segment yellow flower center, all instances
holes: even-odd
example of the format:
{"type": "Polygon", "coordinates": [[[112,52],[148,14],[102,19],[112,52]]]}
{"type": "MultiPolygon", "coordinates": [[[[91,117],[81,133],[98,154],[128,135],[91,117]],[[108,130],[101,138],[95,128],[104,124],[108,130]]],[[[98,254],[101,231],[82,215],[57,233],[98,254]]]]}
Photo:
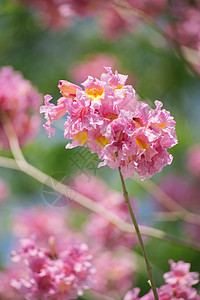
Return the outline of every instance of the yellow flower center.
{"type": "Polygon", "coordinates": [[[88,142],[89,142],[88,136],[87,133],[83,132],[81,132],[77,133],[74,137],[74,140],[79,142],[84,145],[88,142]]]}
{"type": "Polygon", "coordinates": [[[158,127],[162,129],[163,129],[168,125],[164,122],[160,122],[162,123],[151,123],[151,127],[157,132],[159,132],[159,131],[158,127]]]}
{"type": "Polygon", "coordinates": [[[91,100],[95,100],[96,99],[98,100],[102,98],[104,91],[104,89],[102,88],[89,88],[91,89],[86,89],[86,92],[91,100]]]}
{"type": "Polygon", "coordinates": [[[161,123],[157,123],[157,127],[158,125],[161,129],[165,129],[163,128],[167,126],[167,124],[163,122],[161,123]]]}
{"type": "Polygon", "coordinates": [[[122,89],[123,87],[123,85],[118,85],[118,86],[114,88],[116,89],[122,89]]]}
{"type": "Polygon", "coordinates": [[[149,147],[149,145],[141,140],[140,138],[135,138],[136,140],[136,144],[138,144],[141,149],[148,149],[149,147]]]}
{"type": "Polygon", "coordinates": [[[141,121],[139,118],[133,118],[133,121],[138,129],[140,127],[142,126],[141,121]]]}
{"type": "Polygon", "coordinates": [[[104,118],[111,120],[109,121],[113,121],[113,120],[118,118],[118,115],[110,113],[104,118]]]}
{"type": "Polygon", "coordinates": [[[110,141],[104,136],[99,136],[101,137],[97,138],[95,142],[101,146],[101,147],[105,147],[106,145],[110,143],[110,141]]]}

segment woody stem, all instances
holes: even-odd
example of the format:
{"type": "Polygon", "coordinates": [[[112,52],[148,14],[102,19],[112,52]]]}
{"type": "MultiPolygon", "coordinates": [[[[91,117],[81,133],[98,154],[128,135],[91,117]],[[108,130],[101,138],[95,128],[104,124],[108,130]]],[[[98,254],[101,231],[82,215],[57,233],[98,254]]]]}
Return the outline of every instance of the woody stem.
{"type": "Polygon", "coordinates": [[[149,276],[150,281],[152,290],[154,295],[155,300],[159,300],[152,272],[152,269],[150,265],[146,251],[144,245],[140,231],[139,227],[130,202],[128,193],[126,188],[125,183],[123,176],[121,172],[121,168],[119,166],[119,172],[123,190],[123,194],[129,211],[131,218],[135,228],[135,231],[137,235],[139,242],[144,258],[149,276]]]}

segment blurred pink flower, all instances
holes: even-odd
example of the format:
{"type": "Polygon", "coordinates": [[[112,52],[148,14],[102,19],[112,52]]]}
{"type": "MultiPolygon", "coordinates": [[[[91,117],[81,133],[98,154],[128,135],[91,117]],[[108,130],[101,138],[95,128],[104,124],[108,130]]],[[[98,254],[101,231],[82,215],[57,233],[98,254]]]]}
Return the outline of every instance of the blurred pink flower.
{"type": "MultiPolygon", "coordinates": [[[[159,187],[171,198],[185,208],[192,212],[196,214],[200,214],[200,209],[199,205],[200,197],[200,190],[198,185],[195,181],[191,181],[191,178],[184,178],[179,175],[177,175],[173,174],[173,175],[165,177],[162,180],[159,184],[159,187]]],[[[183,225],[182,223],[182,231],[186,233],[190,239],[194,240],[195,241],[200,241],[200,227],[197,225],[188,223],[184,223],[183,225]]],[[[158,208],[164,210],[166,210],[165,206],[164,206],[156,201],[155,203],[158,208]]],[[[176,208],[173,209],[176,210],[176,208]]]]}
{"type": "Polygon", "coordinates": [[[112,0],[67,0],[71,9],[74,13],[80,17],[96,16],[96,14],[105,9],[107,9],[108,5],[108,4],[112,3],[112,0]]]}
{"type": "MultiPolygon", "coordinates": [[[[129,222],[131,222],[130,216],[125,201],[124,197],[118,192],[109,188],[103,180],[91,174],[87,173],[83,173],[76,176],[72,179],[72,184],[70,182],[70,186],[73,184],[76,191],[85,196],[98,203],[102,206],[111,211],[123,220],[129,222]]],[[[137,244],[137,237],[132,234],[127,233],[123,233],[120,229],[113,225],[107,220],[100,216],[92,212],[87,220],[83,225],[83,230],[88,240],[88,244],[95,248],[95,252],[105,247],[110,249],[122,246],[127,248],[131,248],[137,244]]],[[[134,199],[131,199],[132,205],[137,214],[137,211],[134,199]]]]}
{"type": "MultiPolygon", "coordinates": [[[[20,73],[16,72],[15,73],[11,67],[3,67],[0,71],[0,102],[1,120],[2,120],[5,116],[9,118],[18,137],[20,144],[22,145],[28,141],[33,138],[39,129],[40,121],[38,110],[42,100],[42,96],[38,93],[37,89],[34,88],[29,81],[24,79],[20,73]]],[[[1,121],[0,123],[0,147],[8,147],[8,141],[3,128],[1,121]]]]}
{"type": "Polygon", "coordinates": [[[124,298],[124,300],[135,300],[139,299],[138,294],[139,296],[140,289],[138,288],[134,288],[134,289],[127,292],[124,298]]]}
{"type": "Polygon", "coordinates": [[[73,80],[79,84],[85,80],[86,77],[87,79],[88,74],[96,78],[98,78],[104,70],[104,66],[111,66],[112,68],[116,68],[118,64],[116,58],[113,56],[106,54],[99,54],[88,57],[85,61],[78,63],[71,67],[70,74],[72,76],[73,80]]]}
{"type": "Polygon", "coordinates": [[[21,2],[29,6],[36,14],[38,18],[44,27],[45,26],[50,27],[57,30],[68,27],[71,23],[71,19],[74,13],[73,12],[70,7],[70,6],[66,0],[18,0],[21,2]]]}
{"type": "Polygon", "coordinates": [[[33,240],[27,239],[21,240],[21,249],[17,252],[13,252],[12,256],[14,262],[19,262],[24,264],[24,270],[26,275],[19,279],[12,278],[11,285],[19,291],[26,299],[35,300],[40,298],[45,299],[59,300],[76,299],[78,295],[82,295],[84,290],[90,288],[92,284],[92,278],[95,270],[91,262],[92,256],[89,254],[87,245],[76,241],[69,241],[64,251],[57,252],[56,247],[56,242],[52,236],[50,243],[50,249],[40,248],[33,240]]]}
{"type": "Polygon", "coordinates": [[[0,204],[5,202],[6,198],[8,197],[9,191],[7,186],[4,181],[3,182],[0,178],[0,204]]]}
{"type": "Polygon", "coordinates": [[[178,43],[185,46],[195,49],[199,50],[200,48],[200,20],[199,16],[200,12],[200,5],[195,6],[187,3],[184,3],[184,1],[178,1],[171,5],[170,8],[170,14],[171,12],[173,18],[171,22],[171,23],[168,24],[166,29],[169,34],[169,36],[175,40],[178,43]]]}
{"type": "MultiPolygon", "coordinates": [[[[163,178],[163,179],[159,184],[160,188],[170,197],[175,201],[191,211],[196,212],[199,207],[200,196],[200,192],[199,187],[186,178],[184,178],[179,175],[172,174],[172,175],[163,178]]],[[[161,208],[164,209],[164,207],[161,208]]]]}
{"type": "Polygon", "coordinates": [[[124,13],[122,9],[122,13],[118,13],[120,12],[113,6],[103,12],[103,17],[101,14],[99,18],[98,17],[98,22],[100,26],[102,33],[103,36],[112,41],[115,40],[124,34],[134,30],[134,31],[138,29],[141,25],[141,21],[135,16],[129,12],[124,13]]]}
{"type": "Polygon", "coordinates": [[[73,178],[72,183],[70,183],[70,186],[74,186],[77,192],[91,199],[96,202],[102,202],[104,198],[105,198],[109,191],[109,188],[104,181],[100,179],[100,178],[89,173],[81,173],[83,174],[79,174],[73,178]]]}
{"type": "Polygon", "coordinates": [[[143,0],[139,1],[135,0],[128,0],[127,2],[130,4],[133,9],[141,11],[149,16],[154,17],[158,16],[165,11],[168,5],[168,1],[166,0],[143,0]]]}
{"type": "MultiPolygon", "coordinates": [[[[150,109],[148,105],[142,102],[137,101],[137,96],[134,89],[131,85],[125,85],[127,79],[127,75],[122,75],[117,73],[113,74],[111,68],[105,68],[107,72],[102,74],[99,80],[90,76],[83,84],[84,90],[76,89],[76,97],[71,97],[68,95],[65,103],[67,111],[70,115],[64,125],[65,129],[64,136],[67,140],[71,139],[73,143],[68,143],[66,148],[69,149],[79,146],[85,146],[89,147],[92,153],[98,153],[99,158],[104,161],[98,167],[106,165],[114,169],[121,167],[121,171],[125,178],[134,176],[135,171],[143,179],[152,177],[155,172],[160,172],[164,166],[172,163],[172,156],[166,150],[177,144],[177,138],[175,132],[175,123],[174,119],[169,112],[161,108],[163,104],[159,101],[155,101],[156,109],[150,109]]],[[[49,117],[45,114],[47,120],[46,127],[49,123],[49,117]]],[[[49,129],[46,129],[49,135],[49,129]]],[[[43,113],[43,106],[41,111],[43,113]]]]}
{"type": "MultiPolygon", "coordinates": [[[[126,248],[131,248],[138,244],[137,236],[132,233],[125,233],[104,218],[100,216],[95,214],[91,214],[89,218],[84,227],[84,230],[88,238],[88,243],[95,244],[96,249],[101,249],[106,248],[111,249],[115,249],[122,246],[126,248]]],[[[107,209],[111,211],[123,220],[131,223],[130,215],[126,204],[124,198],[121,194],[111,190],[110,189],[102,200],[101,204],[107,209]]],[[[131,198],[132,206],[135,204],[131,198]]],[[[135,212],[135,206],[134,210],[135,212]]]]}
{"type": "MultiPolygon", "coordinates": [[[[36,13],[39,19],[43,25],[58,30],[68,27],[78,18],[86,18],[91,17],[96,18],[99,23],[104,36],[106,36],[112,39],[119,37],[123,33],[138,28],[138,24],[142,23],[140,19],[128,12],[128,13],[114,4],[112,0],[49,0],[18,0],[21,2],[30,6],[36,13]]],[[[135,0],[129,0],[128,3],[132,9],[141,11],[149,16],[155,17],[162,13],[166,5],[166,0],[144,0],[139,2],[135,0]]]]}
{"type": "Polygon", "coordinates": [[[33,237],[38,246],[47,248],[49,245],[49,240],[53,236],[56,240],[56,248],[58,252],[65,250],[66,244],[68,245],[69,239],[76,239],[80,241],[84,242],[85,238],[81,232],[77,231],[71,227],[68,221],[69,215],[65,211],[51,207],[39,206],[35,206],[37,207],[28,208],[21,210],[13,216],[12,231],[14,235],[17,239],[28,238],[33,237]]]}
{"type": "MultiPolygon", "coordinates": [[[[190,263],[184,263],[183,261],[179,261],[176,263],[172,260],[170,260],[171,270],[170,272],[164,274],[163,278],[164,277],[166,284],[157,289],[159,300],[169,300],[174,299],[174,300],[178,299],[187,300],[200,300],[200,296],[197,293],[196,289],[192,288],[191,286],[198,283],[199,279],[199,274],[196,272],[190,272],[190,263]]],[[[152,290],[148,293],[140,298],[138,297],[140,289],[136,288],[129,292],[125,295],[124,300],[154,300],[154,298],[152,290]]]]}
{"type": "Polygon", "coordinates": [[[25,298],[21,294],[16,288],[12,287],[10,283],[13,278],[20,279],[20,278],[22,275],[21,269],[19,268],[8,268],[8,269],[0,271],[0,299],[5,300],[14,300],[12,299],[19,300],[25,300],[25,298]]]}
{"type": "Polygon", "coordinates": [[[96,272],[95,277],[96,282],[93,288],[94,290],[103,295],[106,295],[115,298],[120,298],[124,294],[126,290],[131,288],[134,280],[134,271],[135,267],[134,256],[126,252],[122,251],[122,253],[118,252],[119,253],[107,251],[99,254],[94,260],[94,264],[96,268],[96,272]]]}
{"type": "Polygon", "coordinates": [[[199,1],[178,0],[171,3],[169,7],[169,12],[170,18],[165,30],[169,37],[174,42],[180,44],[180,50],[187,61],[192,65],[194,70],[198,73],[200,73],[200,17],[199,19],[200,11],[200,5],[199,1]]]}
{"type": "Polygon", "coordinates": [[[56,211],[55,208],[51,208],[39,206],[35,207],[26,209],[20,211],[14,216],[13,223],[13,231],[14,235],[18,238],[28,238],[33,235],[35,239],[40,246],[47,247],[49,238],[52,236],[57,236],[57,246],[63,243],[64,239],[64,235],[68,237],[73,235],[67,223],[66,217],[64,213],[60,211],[56,211]]]}
{"type": "MultiPolygon", "coordinates": [[[[183,225],[183,228],[184,230],[187,234],[190,239],[196,242],[200,242],[200,227],[199,225],[186,223],[186,224],[183,225]]],[[[200,215],[200,211],[198,211],[199,213],[200,215]]]]}
{"type": "Polygon", "coordinates": [[[128,0],[127,3],[121,3],[117,6],[111,5],[103,12],[104,16],[100,15],[99,20],[100,25],[103,35],[107,37],[110,41],[119,37],[124,33],[138,30],[141,26],[141,25],[145,23],[144,18],[140,17],[140,14],[146,14],[146,17],[154,17],[152,18],[159,17],[167,8],[167,0],[128,0]],[[120,4],[122,4],[122,7],[120,7],[120,4]],[[133,13],[130,12],[133,11],[133,13]]]}
{"type": "Polygon", "coordinates": [[[72,21],[77,17],[85,17],[83,18],[94,16],[105,8],[108,1],[106,0],[18,0],[21,2],[30,6],[35,11],[38,16],[38,18],[44,26],[47,26],[54,29],[59,30],[67,27],[71,25],[72,21]]]}
{"type": "Polygon", "coordinates": [[[189,172],[195,176],[200,178],[200,143],[189,148],[189,150],[187,156],[186,165],[189,172]]]}

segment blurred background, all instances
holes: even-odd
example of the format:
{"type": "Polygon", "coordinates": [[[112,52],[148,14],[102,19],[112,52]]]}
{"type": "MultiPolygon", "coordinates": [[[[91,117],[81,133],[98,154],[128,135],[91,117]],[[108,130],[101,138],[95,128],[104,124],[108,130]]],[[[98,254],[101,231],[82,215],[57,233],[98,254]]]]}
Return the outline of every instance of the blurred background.
{"type": "MultiPolygon", "coordinates": [[[[109,66],[120,73],[129,75],[128,83],[133,85],[142,100],[154,107],[153,101],[157,99],[162,100],[165,109],[170,111],[176,122],[176,131],[179,141],[178,145],[169,151],[174,157],[172,164],[164,168],[162,172],[154,175],[152,181],[175,201],[196,214],[200,214],[200,100],[200,83],[198,47],[183,42],[177,37],[175,43],[169,38],[176,29],[176,23],[168,30],[171,11],[158,7],[157,1],[151,13],[140,7],[134,10],[134,1],[127,1],[133,8],[119,4],[115,10],[103,1],[100,8],[98,1],[94,1],[97,8],[88,5],[86,0],[83,6],[68,6],[62,1],[28,1],[0,0],[0,67],[11,66],[18,71],[36,87],[42,95],[51,94],[55,100],[59,98],[58,82],[61,78],[79,85],[90,75],[99,76],[103,71],[103,66],[109,66]]],[[[19,171],[0,167],[0,177],[2,181],[2,200],[0,204],[0,267],[3,271],[10,262],[10,253],[20,237],[20,218],[34,208],[47,214],[51,209],[67,222],[65,225],[79,232],[84,238],[86,226],[91,213],[70,202],[57,200],[59,196],[35,180],[19,171]]],[[[97,175],[113,193],[122,193],[118,171],[106,167],[98,168],[99,160],[96,154],[91,154],[87,148],[65,149],[66,141],[63,137],[63,119],[56,122],[56,135],[49,139],[42,125],[44,121],[42,115],[40,129],[35,139],[24,145],[23,152],[27,161],[50,176],[64,182],[72,184],[81,193],[84,188],[78,185],[81,181],[74,179],[81,174],[89,185],[97,175]]],[[[192,224],[178,218],[152,196],[143,184],[139,183],[137,178],[126,180],[129,193],[134,200],[139,223],[157,228],[182,239],[200,242],[200,226],[192,224]]],[[[181,260],[191,263],[193,271],[200,271],[200,260],[199,252],[188,248],[152,238],[145,238],[146,248],[155,273],[155,279],[158,285],[163,284],[162,274],[169,270],[168,259],[181,260]]],[[[135,263],[127,290],[138,285],[144,294],[148,291],[147,276],[144,265],[141,261],[141,251],[137,245],[132,245],[135,263]]],[[[114,256],[106,251],[112,251],[112,246],[105,245],[104,255],[110,264],[114,256]]],[[[0,156],[13,157],[7,148],[0,151],[0,156]]],[[[113,297],[108,281],[104,286],[107,294],[113,297]]],[[[193,26],[197,32],[200,32],[199,20],[193,26]]],[[[181,9],[189,5],[189,1],[183,1],[181,9]]],[[[199,3],[196,8],[199,17],[200,16],[199,3]]],[[[200,38],[198,33],[195,42],[199,42],[200,38]]],[[[81,297],[88,300],[91,295],[81,297]]],[[[56,224],[53,214],[51,221],[56,224]]],[[[191,14],[189,21],[195,19],[191,14]]],[[[122,290],[120,298],[126,293],[122,290]]],[[[96,244],[94,239],[90,247],[96,244]]],[[[95,187],[87,187],[91,190],[95,187]]]]}

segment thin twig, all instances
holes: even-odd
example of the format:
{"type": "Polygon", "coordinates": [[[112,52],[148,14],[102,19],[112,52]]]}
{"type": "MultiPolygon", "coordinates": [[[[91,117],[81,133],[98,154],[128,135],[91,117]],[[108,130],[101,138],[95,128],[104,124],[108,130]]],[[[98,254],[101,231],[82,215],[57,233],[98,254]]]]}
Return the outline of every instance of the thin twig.
{"type": "Polygon", "coordinates": [[[176,214],[177,219],[179,219],[192,224],[199,225],[200,227],[200,216],[189,211],[182,206],[165,193],[162,189],[149,179],[142,182],[138,179],[135,179],[135,183],[136,182],[157,200],[157,201],[171,212],[172,212],[175,217],[176,214]]]}
{"type": "Polygon", "coordinates": [[[151,214],[150,215],[149,219],[154,221],[157,222],[155,221],[162,222],[174,222],[178,220],[176,212],[167,212],[157,211],[151,214]]]}
{"type": "Polygon", "coordinates": [[[120,9],[126,11],[130,14],[130,13],[137,17],[142,19],[156,32],[160,35],[167,41],[171,42],[172,46],[173,46],[176,53],[179,57],[185,64],[192,74],[199,79],[200,79],[200,75],[199,74],[192,65],[185,57],[181,50],[180,45],[173,37],[171,37],[154,22],[153,18],[152,18],[142,11],[132,7],[126,0],[126,5],[124,4],[122,4],[122,2],[118,0],[116,0],[112,3],[114,3],[116,8],[118,8],[118,12],[120,12],[120,9]]]}
{"type": "Polygon", "coordinates": [[[11,122],[10,121],[10,120],[6,114],[4,114],[1,116],[2,120],[2,125],[7,136],[9,143],[11,151],[16,159],[16,160],[20,161],[24,161],[25,159],[21,150],[17,136],[14,130],[11,122]],[[14,150],[14,154],[13,152],[14,150]]]}
{"type": "Polygon", "coordinates": [[[144,258],[149,276],[151,284],[151,286],[154,296],[155,300],[159,300],[152,272],[152,270],[144,245],[140,231],[138,224],[136,219],[130,202],[128,193],[126,188],[125,183],[123,176],[121,172],[121,168],[120,167],[118,168],[122,185],[123,190],[123,194],[133,223],[139,242],[144,258]]]}

